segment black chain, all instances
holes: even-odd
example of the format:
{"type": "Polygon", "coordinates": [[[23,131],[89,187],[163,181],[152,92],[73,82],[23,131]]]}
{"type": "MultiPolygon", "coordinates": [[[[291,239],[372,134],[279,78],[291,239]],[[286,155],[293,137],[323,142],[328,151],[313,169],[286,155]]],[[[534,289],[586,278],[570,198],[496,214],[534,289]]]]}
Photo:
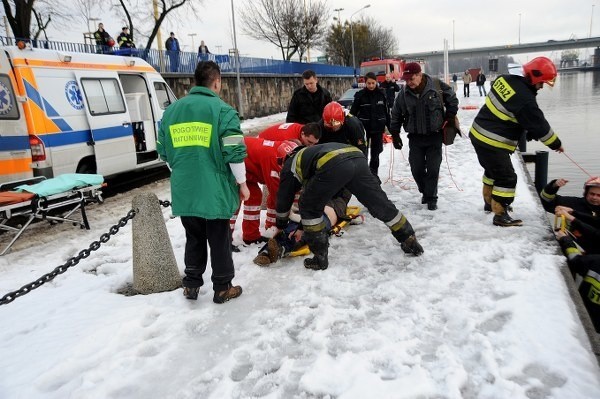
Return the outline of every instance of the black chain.
{"type": "Polygon", "coordinates": [[[167,200],[163,200],[165,201],[159,199],[159,204],[164,207],[166,208],[170,206],[171,206],[171,202],[167,200]]]}
{"type": "MultiPolygon", "coordinates": [[[[113,235],[117,234],[120,228],[125,226],[128,222],[130,220],[134,218],[137,210],[131,209],[125,217],[121,218],[117,224],[110,227],[109,232],[101,235],[98,241],[93,241],[88,248],[80,251],[77,256],[72,257],[65,262],[64,264],[57,267],[52,271],[42,276],[38,279],[30,283],[25,285],[16,291],[12,291],[0,298],[0,305],[4,305],[12,302],[17,298],[26,294],[39,287],[45,283],[51,281],[57,276],[67,271],[71,267],[75,266],[83,259],[89,257],[92,252],[98,250],[102,244],[108,242],[113,235]]],[[[165,206],[162,200],[161,205],[165,206]]]]}

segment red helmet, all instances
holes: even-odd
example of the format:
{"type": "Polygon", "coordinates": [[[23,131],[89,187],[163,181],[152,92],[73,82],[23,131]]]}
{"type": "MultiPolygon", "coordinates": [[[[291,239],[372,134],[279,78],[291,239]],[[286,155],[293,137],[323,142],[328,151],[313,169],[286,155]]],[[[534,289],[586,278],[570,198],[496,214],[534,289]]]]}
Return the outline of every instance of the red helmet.
{"type": "Polygon", "coordinates": [[[277,160],[281,159],[285,160],[285,159],[294,149],[298,147],[298,143],[291,141],[284,141],[278,146],[277,151],[277,160]]]}
{"type": "Polygon", "coordinates": [[[330,102],[324,107],[323,116],[324,127],[332,128],[338,126],[343,125],[345,118],[345,114],[343,108],[339,103],[335,102],[330,102]]]}
{"type": "Polygon", "coordinates": [[[536,85],[538,83],[545,83],[552,87],[554,85],[557,72],[555,65],[548,57],[537,57],[522,66],[525,75],[530,81],[532,85],[536,85]]]}
{"type": "Polygon", "coordinates": [[[585,182],[584,187],[584,196],[586,196],[590,187],[600,187],[600,177],[598,176],[593,176],[595,177],[591,177],[585,182]]]}

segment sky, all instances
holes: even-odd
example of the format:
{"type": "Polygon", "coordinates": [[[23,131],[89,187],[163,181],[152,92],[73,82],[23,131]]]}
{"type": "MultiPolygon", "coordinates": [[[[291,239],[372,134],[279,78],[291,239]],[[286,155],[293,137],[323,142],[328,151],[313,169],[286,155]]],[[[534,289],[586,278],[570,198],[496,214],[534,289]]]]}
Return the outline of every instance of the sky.
{"type": "MultiPolygon", "coordinates": [[[[372,398],[590,399],[600,397],[600,371],[569,297],[560,269],[565,267],[537,199],[527,185],[522,165],[513,157],[519,181],[513,216],[525,220],[520,228],[493,227],[492,216],[482,211],[481,170],[469,140],[458,137],[455,144],[444,149],[439,186],[439,209],[433,213],[423,205],[409,170],[407,147],[399,152],[386,143],[379,170],[383,189],[410,221],[425,251],[419,258],[405,255],[384,225],[363,209],[364,224],[349,226],[341,237],[331,237],[329,269],[322,271],[305,270],[302,258],[287,258],[265,269],[251,263],[259,247],[243,247],[234,256],[236,275],[234,282],[245,289],[241,297],[223,305],[212,304],[211,285],[202,287],[197,302],[184,299],[181,289],[149,295],[123,296],[116,292],[132,280],[132,223],[127,225],[88,258],[37,289],[0,308],[0,397],[13,399],[114,398],[324,398],[355,399],[372,398]]],[[[96,240],[130,210],[133,197],[142,192],[154,192],[159,199],[170,199],[169,180],[160,180],[87,207],[92,230],[86,231],[64,224],[53,226],[37,222],[0,261],[0,295],[23,286],[55,268],[96,240]]],[[[170,217],[170,208],[161,208],[179,269],[182,274],[185,233],[179,219],[170,217]]],[[[242,122],[245,131],[284,120],[284,114],[242,122]]],[[[460,108],[462,131],[469,127],[478,110],[460,108]]],[[[461,106],[481,106],[484,97],[461,98],[461,106]]],[[[241,243],[240,218],[233,241],[241,243]]]]}
{"type": "MultiPolygon", "coordinates": [[[[334,9],[343,8],[339,15],[343,22],[366,5],[371,6],[355,14],[353,22],[362,16],[375,18],[383,28],[392,28],[398,43],[397,53],[404,53],[443,50],[443,40],[447,38],[450,49],[516,44],[549,40],[567,40],[573,35],[578,38],[588,38],[591,30],[592,36],[600,36],[600,3],[596,0],[575,0],[569,1],[547,0],[542,3],[517,0],[505,0],[500,5],[497,1],[483,0],[478,1],[462,0],[447,1],[425,0],[405,4],[396,0],[328,0],[328,4],[331,11],[330,23],[337,14],[334,9]]],[[[163,27],[163,41],[167,38],[170,31],[174,31],[184,49],[191,50],[193,38],[195,49],[203,39],[213,53],[227,53],[228,49],[234,47],[231,26],[231,1],[215,0],[205,0],[200,10],[200,20],[193,18],[167,21],[163,27]]],[[[241,55],[255,57],[281,59],[281,51],[272,45],[249,38],[242,33],[239,12],[236,13],[236,26],[238,47],[241,55]]],[[[84,22],[73,21],[73,29],[70,34],[68,28],[50,30],[51,39],[69,41],[73,38],[79,38],[82,31],[87,30],[84,22]]],[[[106,11],[103,16],[106,29],[116,37],[123,23],[106,11]]],[[[241,7],[244,2],[240,0],[233,0],[235,7],[241,7]]],[[[321,50],[312,50],[311,57],[321,55],[321,50]]],[[[307,4],[312,0],[305,0],[307,4]]]]}

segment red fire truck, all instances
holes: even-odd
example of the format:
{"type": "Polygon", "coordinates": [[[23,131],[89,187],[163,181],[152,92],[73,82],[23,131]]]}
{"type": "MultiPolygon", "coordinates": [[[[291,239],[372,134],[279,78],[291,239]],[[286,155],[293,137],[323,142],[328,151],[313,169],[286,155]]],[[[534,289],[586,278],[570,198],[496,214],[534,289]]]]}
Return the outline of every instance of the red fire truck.
{"type": "MultiPolygon", "coordinates": [[[[366,73],[371,72],[375,73],[378,83],[385,81],[386,74],[390,74],[393,80],[399,82],[403,73],[405,64],[409,61],[397,58],[391,59],[383,59],[375,58],[369,61],[365,61],[360,64],[360,72],[358,81],[359,85],[364,84],[365,80],[364,77],[366,73]]],[[[420,62],[422,69],[424,69],[424,63],[420,62]]]]}

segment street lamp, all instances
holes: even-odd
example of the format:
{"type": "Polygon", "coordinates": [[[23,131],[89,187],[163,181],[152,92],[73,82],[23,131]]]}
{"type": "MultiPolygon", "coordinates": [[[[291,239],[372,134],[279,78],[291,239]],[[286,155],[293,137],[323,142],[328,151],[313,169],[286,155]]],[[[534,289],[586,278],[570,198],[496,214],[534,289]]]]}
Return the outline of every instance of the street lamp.
{"type": "Polygon", "coordinates": [[[236,33],[235,18],[234,5],[233,0],[231,0],[232,25],[233,31],[233,36],[235,53],[236,63],[236,75],[238,95],[238,112],[241,119],[244,119],[244,114],[242,98],[242,93],[240,73],[240,61],[239,50],[237,46],[237,38],[236,33]]]}
{"type": "Polygon", "coordinates": [[[518,38],[518,43],[520,46],[521,42],[521,13],[517,14],[519,15],[519,21],[518,38]]]}
{"type": "Polygon", "coordinates": [[[338,9],[334,9],[333,11],[338,13],[338,17],[337,18],[338,22],[338,26],[340,23],[341,25],[340,12],[344,10],[344,8],[336,8],[338,9]]]}
{"type": "Polygon", "coordinates": [[[591,38],[592,34],[592,26],[593,20],[594,6],[596,5],[592,4],[592,9],[590,21],[590,25],[589,38],[591,38]]]}
{"type": "Polygon", "coordinates": [[[191,37],[192,45],[192,51],[196,51],[195,45],[194,42],[194,37],[198,35],[195,33],[191,33],[187,35],[191,37]]]}
{"type": "Polygon", "coordinates": [[[368,4],[363,7],[352,14],[351,14],[350,18],[351,38],[352,53],[353,65],[354,76],[356,79],[356,74],[355,55],[355,50],[353,36],[353,24],[352,19],[354,15],[363,10],[370,7],[370,4],[368,4]]]}

